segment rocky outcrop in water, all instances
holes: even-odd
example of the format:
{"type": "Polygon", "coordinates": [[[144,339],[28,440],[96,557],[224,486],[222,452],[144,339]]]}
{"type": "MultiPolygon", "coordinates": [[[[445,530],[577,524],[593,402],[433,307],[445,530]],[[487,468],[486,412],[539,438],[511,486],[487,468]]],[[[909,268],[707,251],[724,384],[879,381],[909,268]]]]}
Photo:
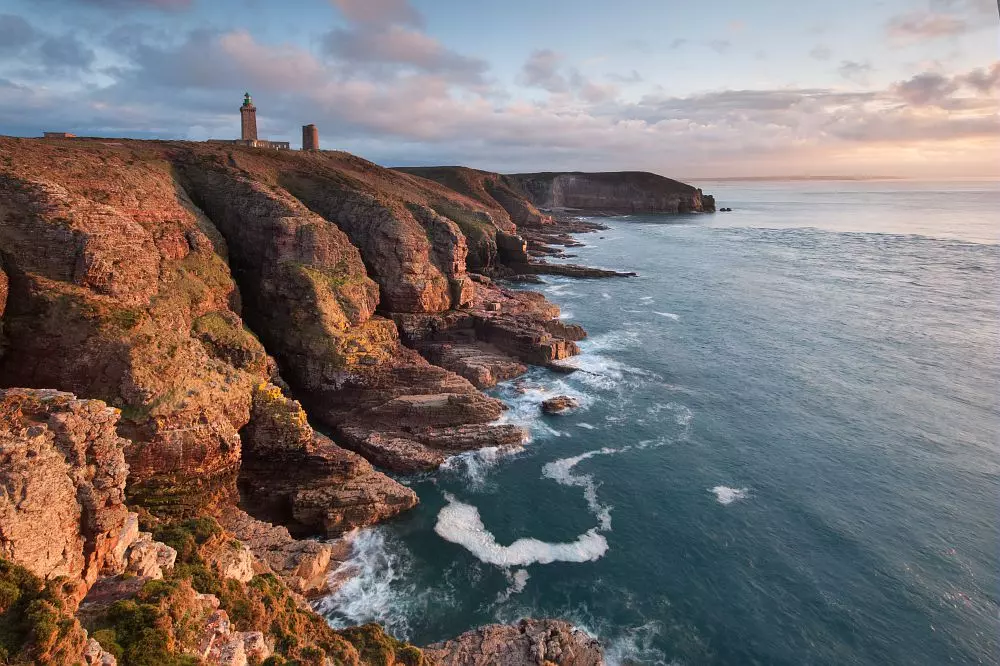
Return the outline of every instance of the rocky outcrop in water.
{"type": "Polygon", "coordinates": [[[561,666],[604,666],[603,651],[597,641],[580,630],[565,622],[553,620],[535,620],[525,619],[513,625],[492,625],[468,632],[453,640],[428,646],[425,650],[425,656],[432,663],[442,666],[544,666],[550,664],[561,666]]]}

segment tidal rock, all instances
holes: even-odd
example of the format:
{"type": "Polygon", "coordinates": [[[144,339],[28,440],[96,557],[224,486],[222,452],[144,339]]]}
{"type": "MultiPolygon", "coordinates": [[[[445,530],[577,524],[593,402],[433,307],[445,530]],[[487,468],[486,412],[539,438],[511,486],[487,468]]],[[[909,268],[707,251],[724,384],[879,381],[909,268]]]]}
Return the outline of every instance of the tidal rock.
{"type": "Polygon", "coordinates": [[[564,396],[557,396],[543,401],[541,405],[541,409],[544,413],[552,415],[562,414],[579,407],[578,401],[572,397],[564,396]]]}
{"type": "Polygon", "coordinates": [[[453,342],[429,342],[421,345],[418,350],[431,362],[454,372],[467,379],[480,389],[492,387],[501,382],[520,376],[527,372],[527,366],[503,352],[498,348],[488,343],[475,341],[469,343],[453,342]]]}
{"type": "Polygon", "coordinates": [[[425,657],[430,663],[442,666],[544,666],[550,664],[561,666],[602,666],[605,662],[602,648],[598,642],[582,631],[565,622],[554,620],[539,620],[525,619],[513,625],[492,625],[468,632],[455,639],[423,648],[425,657]]]}

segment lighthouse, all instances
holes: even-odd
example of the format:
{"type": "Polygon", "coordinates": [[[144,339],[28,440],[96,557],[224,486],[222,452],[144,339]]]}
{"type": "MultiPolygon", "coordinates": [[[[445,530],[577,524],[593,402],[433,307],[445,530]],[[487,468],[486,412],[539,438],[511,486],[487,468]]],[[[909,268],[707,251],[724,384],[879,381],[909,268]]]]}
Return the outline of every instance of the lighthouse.
{"type": "Polygon", "coordinates": [[[253,105],[250,93],[246,91],[243,103],[240,109],[241,115],[241,137],[243,141],[257,141],[256,107],[253,105]]]}

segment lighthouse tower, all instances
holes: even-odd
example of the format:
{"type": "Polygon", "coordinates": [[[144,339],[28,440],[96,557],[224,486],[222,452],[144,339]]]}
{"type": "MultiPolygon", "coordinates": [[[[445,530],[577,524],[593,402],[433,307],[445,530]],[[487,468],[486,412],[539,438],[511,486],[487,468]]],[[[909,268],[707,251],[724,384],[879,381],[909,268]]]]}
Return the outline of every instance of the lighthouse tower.
{"type": "Polygon", "coordinates": [[[253,104],[249,92],[246,92],[243,103],[240,110],[241,114],[241,138],[245,141],[257,141],[256,108],[253,104]]]}

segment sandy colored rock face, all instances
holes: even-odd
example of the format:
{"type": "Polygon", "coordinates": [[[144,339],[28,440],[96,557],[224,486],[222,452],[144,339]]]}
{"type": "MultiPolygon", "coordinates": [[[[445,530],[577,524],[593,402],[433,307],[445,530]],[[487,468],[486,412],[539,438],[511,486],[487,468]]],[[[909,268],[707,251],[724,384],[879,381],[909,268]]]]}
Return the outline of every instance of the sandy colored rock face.
{"type": "Polygon", "coordinates": [[[6,389],[0,392],[0,554],[21,564],[41,577],[50,578],[62,575],[81,579],[88,588],[103,569],[119,566],[114,562],[129,514],[124,504],[124,490],[128,470],[123,453],[127,442],[117,435],[118,412],[97,401],[77,400],[73,395],[49,390],[6,389]]]}
{"type": "Polygon", "coordinates": [[[548,664],[556,664],[560,666],[601,666],[605,663],[602,649],[597,641],[566,622],[551,620],[533,620],[527,619],[512,625],[492,625],[471,631],[447,642],[432,645],[425,648],[425,657],[430,663],[442,666],[542,666],[548,664]]]}
{"type": "Polygon", "coordinates": [[[332,544],[309,539],[297,540],[292,538],[287,528],[257,520],[241,510],[228,506],[218,517],[220,524],[248,547],[256,559],[269,570],[278,574],[293,591],[306,596],[321,594],[327,590],[327,578],[336,550],[332,544]]]}

